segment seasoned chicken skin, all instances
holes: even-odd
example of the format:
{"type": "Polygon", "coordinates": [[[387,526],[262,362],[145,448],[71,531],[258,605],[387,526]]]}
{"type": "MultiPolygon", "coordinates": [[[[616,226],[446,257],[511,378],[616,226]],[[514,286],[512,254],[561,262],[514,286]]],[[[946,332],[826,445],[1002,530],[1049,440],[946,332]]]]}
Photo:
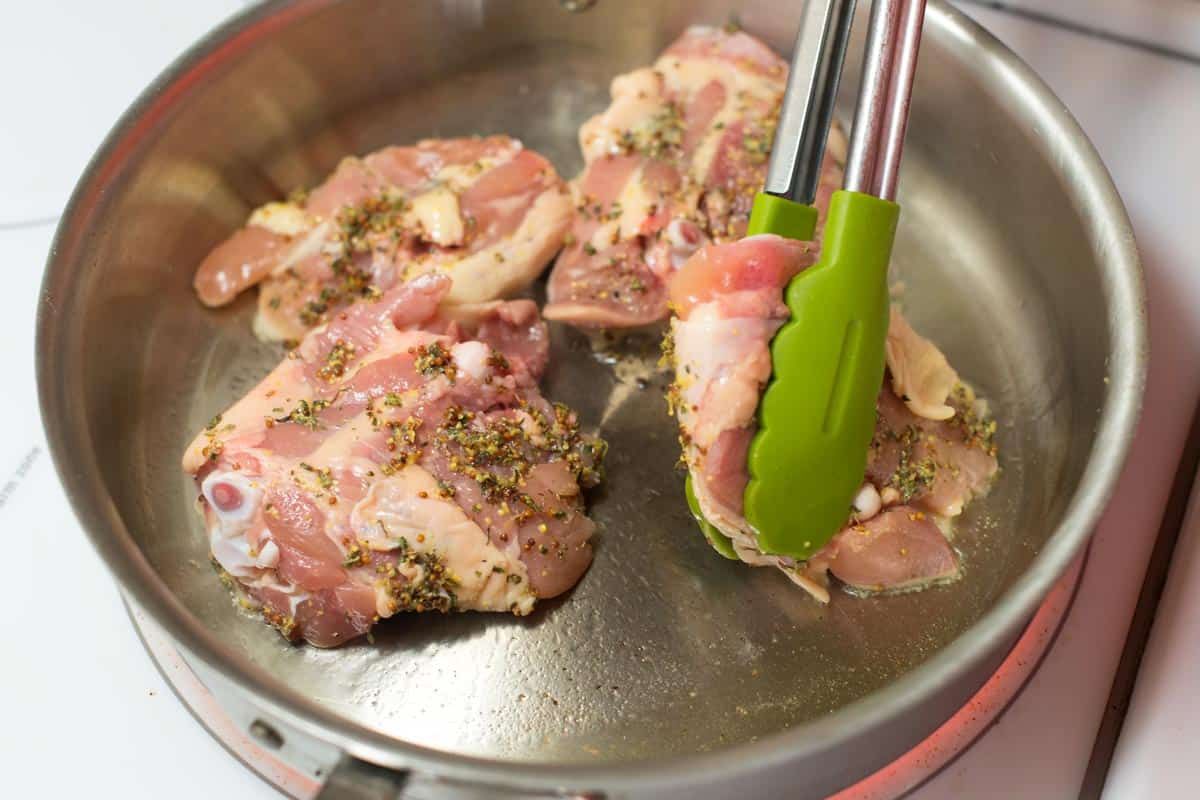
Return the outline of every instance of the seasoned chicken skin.
{"type": "MultiPolygon", "coordinates": [[[[695,26],[669,47],[653,65],[618,77],[611,84],[612,105],[581,127],[580,142],[587,166],[571,185],[577,213],[566,246],[556,263],[548,285],[547,318],[589,328],[635,327],[667,319],[667,282],[689,256],[708,243],[733,241],[744,235],[755,193],[762,187],[786,81],[787,64],[760,41],[743,32],[695,26]]],[[[817,206],[822,212],[840,180],[837,164],[844,159],[846,141],[839,130],[832,131],[817,206]]]]}
{"type": "Polygon", "coordinates": [[[782,289],[812,258],[803,243],[763,234],[732,243],[711,245],[694,255],[670,282],[670,302],[677,316],[671,321],[671,358],[676,373],[670,399],[680,425],[685,457],[699,503],[707,519],[731,539],[738,557],[751,564],[777,567],[822,602],[828,601],[828,573],[849,586],[868,591],[911,589],[958,576],[959,560],[938,522],[959,515],[972,496],[985,490],[997,470],[993,424],[983,416],[971,390],[962,384],[934,345],[917,334],[894,308],[886,347],[888,374],[878,401],[877,423],[863,484],[846,527],[806,563],[759,552],[753,531],[743,516],[743,495],[748,479],[745,455],[757,429],[756,408],[772,371],[769,342],[788,317],[782,289]]]}
{"type": "Polygon", "coordinates": [[[328,179],[302,198],[268,204],[256,210],[243,227],[211,252],[195,274],[194,287],[203,304],[222,306],[249,287],[261,283],[255,333],[267,340],[295,339],[355,299],[374,299],[395,284],[429,273],[448,274],[454,281],[444,300],[449,305],[485,302],[507,297],[529,286],[561,246],[573,212],[567,189],[548,161],[507,136],[486,137],[423,141],[408,147],[388,147],[361,158],[346,157],[328,179]]]}
{"type": "Polygon", "coordinates": [[[581,488],[597,483],[602,443],[582,434],[573,411],[545,400],[535,385],[548,355],[546,329],[530,300],[441,310],[451,282],[443,275],[429,274],[392,288],[374,303],[358,303],[314,330],[260,384],[211,423],[186,450],[182,466],[195,478],[214,560],[255,607],[287,637],[333,647],[365,633],[379,620],[403,611],[462,610],[529,612],[537,599],[558,595],[575,585],[591,561],[592,522],[585,516],[581,488]]]}

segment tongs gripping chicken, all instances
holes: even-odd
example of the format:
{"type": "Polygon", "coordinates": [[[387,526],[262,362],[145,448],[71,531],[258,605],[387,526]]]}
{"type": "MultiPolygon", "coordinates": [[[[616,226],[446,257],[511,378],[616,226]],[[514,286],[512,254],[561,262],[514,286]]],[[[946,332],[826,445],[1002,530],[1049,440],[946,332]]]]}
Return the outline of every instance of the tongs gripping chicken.
{"type": "MultiPolygon", "coordinates": [[[[773,374],[759,405],[759,429],[746,457],[750,479],[744,494],[745,517],[755,532],[760,552],[805,560],[826,544],[848,519],[853,497],[861,485],[875,420],[875,402],[883,380],[889,312],[887,273],[900,207],[893,201],[924,12],[924,0],[873,0],[859,98],[851,136],[844,190],[834,193],[830,203],[819,262],[793,278],[784,296],[792,316],[771,342],[773,374]]],[[[764,192],[756,197],[748,234],[770,233],[802,240],[813,239],[817,215],[813,203],[853,16],[854,0],[811,0],[804,12],[764,192]]],[[[704,518],[689,484],[689,503],[707,537],[722,554],[734,558],[732,543],[704,518]]]]}

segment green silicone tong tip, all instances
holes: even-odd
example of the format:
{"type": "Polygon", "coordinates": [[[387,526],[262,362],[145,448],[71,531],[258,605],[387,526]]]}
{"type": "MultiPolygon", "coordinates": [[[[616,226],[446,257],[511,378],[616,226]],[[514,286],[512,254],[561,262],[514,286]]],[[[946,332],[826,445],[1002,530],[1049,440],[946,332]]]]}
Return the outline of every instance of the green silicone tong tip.
{"type": "MultiPolygon", "coordinates": [[[[851,138],[844,189],[834,193],[829,204],[819,261],[793,278],[784,292],[791,316],[771,342],[773,374],[758,405],[759,429],[748,451],[744,512],[761,552],[806,560],[824,546],[849,518],[852,502],[864,479],[867,454],[875,423],[877,395],[883,380],[889,311],[887,273],[900,207],[892,201],[924,8],[924,0],[873,0],[858,107],[851,138]]],[[[756,195],[747,235],[769,233],[801,240],[813,239],[818,215],[813,202],[853,11],[852,0],[815,0],[806,5],[764,193],[756,195]]],[[[686,488],[689,505],[707,539],[726,558],[737,558],[732,541],[703,517],[690,476],[686,488]]]]}
{"type": "MultiPolygon", "coordinates": [[[[759,403],[759,430],[750,447],[748,457],[749,482],[745,492],[745,517],[757,534],[759,550],[805,560],[823,546],[848,520],[852,500],[864,479],[867,453],[875,424],[875,406],[884,371],[884,350],[889,314],[887,270],[899,208],[895,204],[864,194],[839,190],[831,199],[819,262],[790,281],[784,296],[792,315],[770,343],[774,373],[759,403]]],[[[759,194],[758,203],[771,196],[759,194]]],[[[769,203],[791,201],[772,198],[769,203]]]]}

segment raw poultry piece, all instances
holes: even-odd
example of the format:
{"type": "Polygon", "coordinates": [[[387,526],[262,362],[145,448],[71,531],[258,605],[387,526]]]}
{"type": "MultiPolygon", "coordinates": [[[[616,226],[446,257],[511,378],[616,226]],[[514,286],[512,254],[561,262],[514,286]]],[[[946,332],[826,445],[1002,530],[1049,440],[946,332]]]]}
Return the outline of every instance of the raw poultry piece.
{"type": "Polygon", "coordinates": [[[311,332],[259,385],[212,422],[188,447],[182,465],[196,479],[213,558],[250,604],[287,637],[332,647],[367,632],[377,621],[403,611],[481,610],[528,614],[537,599],[556,596],[575,584],[591,562],[592,522],[585,516],[581,488],[596,484],[604,443],[581,434],[575,413],[540,396],[536,384],[547,358],[546,328],[529,299],[439,310],[451,284],[444,275],[426,275],[392,288],[375,303],[358,303],[311,332]]]}
{"type": "Polygon", "coordinates": [[[261,282],[255,332],[266,340],[298,339],[310,328],[328,318],[329,313],[361,298],[375,298],[397,283],[431,272],[448,274],[454,282],[444,301],[449,304],[478,303],[509,296],[531,284],[560,247],[572,216],[569,192],[549,162],[510,137],[423,140],[414,146],[384,148],[363,158],[344,158],[333,175],[305,196],[265,205],[254,212],[245,226],[215,248],[199,267],[193,283],[201,302],[214,307],[229,303],[242,291],[261,282]]]}
{"type": "MultiPolygon", "coordinates": [[[[571,185],[577,213],[567,243],[550,276],[545,317],[584,327],[622,328],[644,325],[667,318],[667,282],[688,257],[707,243],[737,240],[745,233],[754,195],[762,187],[786,81],[787,65],[769,47],[744,32],[694,26],[666,50],[654,65],[617,77],[611,85],[612,105],[581,127],[580,141],[587,166],[571,185]]],[[[840,185],[846,142],[836,125],[831,132],[817,204],[822,220],[831,192],[840,185]]]]}
{"type": "Polygon", "coordinates": [[[809,260],[802,242],[762,234],[733,243],[712,245],[693,256],[670,283],[670,300],[675,314],[667,349],[676,373],[669,400],[679,420],[684,455],[701,509],[709,521],[731,539],[738,557],[751,564],[777,567],[822,602],[828,602],[828,573],[855,589],[870,591],[913,589],[957,577],[960,563],[947,538],[945,521],[960,514],[968,501],[988,486],[997,469],[993,423],[985,418],[978,402],[933,344],[918,335],[893,307],[887,342],[887,376],[878,401],[878,417],[864,481],[845,528],[806,563],[761,553],[743,513],[743,495],[748,479],[745,455],[757,428],[756,407],[772,370],[769,342],[790,314],[783,300],[783,287],[809,260]]]}

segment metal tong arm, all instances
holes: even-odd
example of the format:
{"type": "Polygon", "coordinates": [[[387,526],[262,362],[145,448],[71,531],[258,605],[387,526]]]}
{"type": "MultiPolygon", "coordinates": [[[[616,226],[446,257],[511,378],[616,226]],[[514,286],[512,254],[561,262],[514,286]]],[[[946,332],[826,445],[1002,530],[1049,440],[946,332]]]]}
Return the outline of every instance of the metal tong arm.
{"type": "MultiPolygon", "coordinates": [[[[805,7],[793,53],[791,69],[766,180],[765,192],[811,206],[815,197],[854,14],[855,0],[809,0],[805,7]]],[[[924,15],[925,0],[873,0],[858,99],[850,143],[844,188],[890,200],[894,198],[924,15]]]]}
{"type": "Polygon", "coordinates": [[[874,0],[867,37],[859,96],[850,140],[845,181],[846,190],[868,194],[887,200],[894,200],[923,23],[926,0],[874,0]]]}
{"type": "Polygon", "coordinates": [[[807,0],[799,27],[786,89],[764,189],[768,193],[807,205],[813,204],[820,176],[820,168],[830,127],[855,7],[855,0],[807,0]]]}

